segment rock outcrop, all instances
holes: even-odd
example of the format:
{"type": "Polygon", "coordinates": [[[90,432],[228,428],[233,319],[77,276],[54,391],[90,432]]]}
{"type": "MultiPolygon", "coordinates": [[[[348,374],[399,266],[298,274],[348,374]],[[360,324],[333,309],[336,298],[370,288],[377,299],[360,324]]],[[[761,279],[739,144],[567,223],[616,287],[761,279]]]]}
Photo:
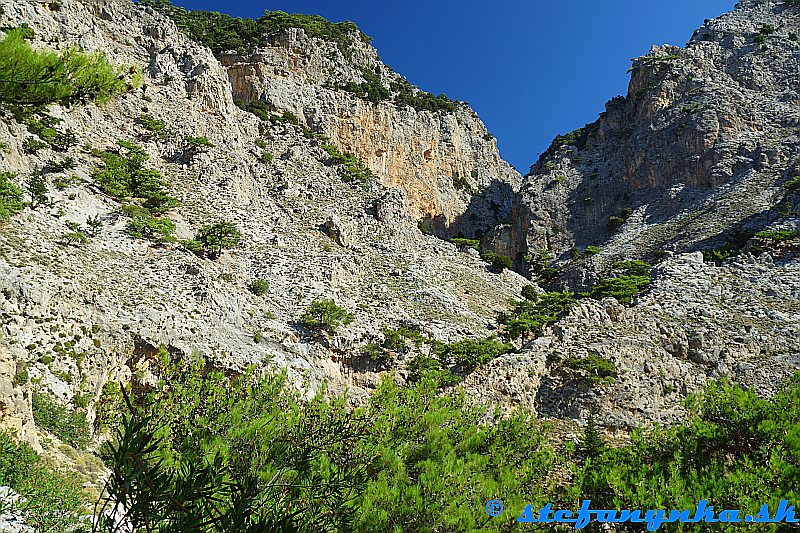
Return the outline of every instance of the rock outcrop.
{"type": "MultiPolygon", "coordinates": [[[[633,60],[628,95],[611,100],[597,121],[557,139],[532,168],[515,200],[510,226],[495,232],[487,242],[513,256],[522,270],[524,256],[550,249],[566,269],[588,269],[584,263],[574,267],[565,263],[588,245],[598,245],[604,252],[596,259],[598,272],[614,258],[650,258],[664,250],[684,252],[721,246],[742,232],[763,230],[772,224],[785,228],[797,227],[797,209],[786,204],[783,182],[799,173],[800,137],[800,40],[800,8],[781,2],[752,0],[740,2],[734,11],[704,24],[685,47],[654,46],[648,54],[633,60]]],[[[570,285],[585,286],[592,276],[571,276],[570,285]]]]}
{"type": "Polygon", "coordinates": [[[426,221],[431,230],[441,235],[468,237],[480,236],[507,217],[514,194],[521,181],[519,174],[499,156],[495,140],[474,112],[466,104],[458,103],[455,110],[427,111],[387,101],[373,102],[341,89],[347,82],[363,83],[365,71],[378,76],[387,88],[405,80],[381,62],[375,49],[356,38],[346,56],[336,43],[306,36],[302,29],[291,28],[266,38],[267,43],[246,56],[232,53],[221,54],[219,59],[227,69],[234,97],[245,102],[259,102],[277,110],[292,112],[307,127],[327,135],[340,149],[357,154],[385,185],[402,189],[406,194],[409,213],[414,219],[426,221]]]}

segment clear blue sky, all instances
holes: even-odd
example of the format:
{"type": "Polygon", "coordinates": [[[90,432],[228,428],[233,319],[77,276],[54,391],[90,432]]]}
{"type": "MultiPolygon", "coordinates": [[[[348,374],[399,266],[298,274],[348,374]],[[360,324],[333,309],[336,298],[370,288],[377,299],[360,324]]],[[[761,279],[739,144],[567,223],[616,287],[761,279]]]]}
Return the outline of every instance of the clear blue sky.
{"type": "Polygon", "coordinates": [[[422,89],[470,103],[497,138],[502,156],[524,173],[548,146],[553,137],[595,120],[608,99],[627,92],[629,59],[647,53],[652,44],[684,45],[706,18],[713,18],[733,8],[735,0],[674,0],[666,3],[637,0],[614,0],[610,2],[542,0],[497,0],[493,2],[410,0],[399,2],[356,0],[268,0],[264,1],[172,0],[182,7],[225,12],[235,16],[258,18],[265,9],[321,15],[332,21],[352,20],[371,37],[383,60],[422,89]]]}

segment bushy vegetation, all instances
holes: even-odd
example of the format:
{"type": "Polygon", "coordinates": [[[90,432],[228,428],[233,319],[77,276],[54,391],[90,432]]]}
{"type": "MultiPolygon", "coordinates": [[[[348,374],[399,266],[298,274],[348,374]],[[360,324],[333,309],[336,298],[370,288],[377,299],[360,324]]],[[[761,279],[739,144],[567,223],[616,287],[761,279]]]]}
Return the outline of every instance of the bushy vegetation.
{"type": "Polygon", "coordinates": [[[154,214],[162,214],[169,209],[178,205],[178,200],[168,195],[167,191],[169,184],[158,171],[146,168],[145,164],[149,157],[142,147],[127,141],[117,141],[122,150],[114,150],[96,151],[95,154],[103,161],[103,166],[93,171],[93,178],[105,193],[120,201],[131,199],[142,200],[142,206],[154,214]]]}
{"type": "Polygon", "coordinates": [[[621,274],[612,278],[601,278],[585,295],[589,297],[600,300],[607,297],[612,297],[624,304],[631,304],[634,296],[650,283],[650,278],[649,273],[652,266],[642,261],[626,261],[617,263],[613,266],[621,274]]]}
{"type": "Polygon", "coordinates": [[[60,53],[44,49],[33,49],[25,39],[25,30],[14,29],[8,31],[0,43],[0,57],[4,58],[0,63],[0,103],[6,106],[33,108],[39,108],[55,103],[65,105],[95,101],[101,103],[132,88],[137,82],[138,76],[128,76],[131,72],[116,68],[110,65],[103,54],[87,54],[74,47],[60,53]]]}
{"type": "Polygon", "coordinates": [[[317,332],[322,332],[335,333],[338,328],[350,324],[355,317],[345,309],[338,306],[332,299],[319,299],[312,302],[306,309],[299,321],[303,326],[317,332]]]}
{"type": "Polygon", "coordinates": [[[227,14],[197,10],[188,11],[181,7],[174,6],[167,0],[137,0],[138,5],[151,7],[173,19],[180,30],[193,39],[207,46],[215,53],[227,52],[232,50],[245,55],[259,45],[267,45],[269,36],[288,28],[302,28],[308,36],[335,42],[343,53],[349,54],[353,43],[353,38],[369,43],[371,38],[359,31],[356,25],[349,21],[333,23],[317,15],[290,14],[280,11],[266,11],[264,15],[256,20],[231,17],[227,14]]]}
{"type": "Polygon", "coordinates": [[[270,286],[268,281],[264,279],[255,279],[250,283],[249,288],[250,292],[257,296],[262,296],[268,294],[270,286]]]}
{"type": "Polygon", "coordinates": [[[471,248],[477,251],[480,245],[480,240],[476,239],[456,238],[451,238],[450,241],[454,244],[459,247],[466,247],[471,248]]]}
{"type": "Polygon", "coordinates": [[[471,369],[484,364],[501,355],[514,351],[513,345],[500,342],[493,338],[488,338],[480,340],[467,339],[437,346],[435,350],[436,356],[442,363],[457,366],[466,369],[471,369]]]}
{"type": "Polygon", "coordinates": [[[14,505],[13,510],[16,514],[24,515],[26,524],[38,531],[54,533],[65,533],[69,531],[81,531],[81,517],[85,515],[83,505],[88,498],[75,476],[63,473],[53,468],[27,444],[18,442],[6,432],[0,432],[0,486],[10,487],[26,500],[14,505]]]}
{"type": "Polygon", "coordinates": [[[571,146],[577,146],[582,145],[585,141],[585,137],[587,132],[586,127],[581,127],[563,135],[557,135],[553,142],[554,147],[571,146]]]}
{"type": "Polygon", "coordinates": [[[544,326],[558,320],[567,314],[572,307],[577,303],[573,294],[568,292],[546,292],[542,294],[537,294],[533,291],[527,289],[523,294],[524,300],[512,300],[510,310],[500,314],[499,320],[505,327],[506,334],[512,338],[521,338],[523,343],[540,335],[544,326]]]}
{"type": "Polygon", "coordinates": [[[164,243],[175,242],[173,235],[175,228],[175,223],[170,218],[154,216],[150,210],[141,206],[134,204],[125,204],[120,207],[120,212],[129,217],[130,221],[127,230],[132,237],[142,239],[147,239],[157,243],[164,243]]]}
{"type": "Polygon", "coordinates": [[[386,87],[378,74],[366,69],[362,69],[362,76],[365,81],[360,83],[349,82],[339,87],[342,89],[374,103],[385,101],[390,101],[399,106],[410,106],[416,109],[434,112],[441,111],[455,111],[458,107],[458,103],[451,100],[444,94],[437,96],[414,87],[411,83],[404,79],[390,83],[390,88],[386,87]]]}
{"type": "Polygon", "coordinates": [[[600,248],[594,245],[589,245],[587,246],[586,246],[583,252],[584,255],[595,255],[599,253],[600,252],[600,248]]]}
{"type": "Polygon", "coordinates": [[[775,230],[773,231],[764,231],[758,232],[754,235],[759,238],[766,239],[779,242],[791,240],[797,238],[800,234],[795,230],[775,230]]]}
{"type": "MultiPolygon", "coordinates": [[[[756,514],[763,504],[769,504],[773,514],[779,500],[798,501],[800,474],[797,459],[800,448],[800,376],[794,376],[782,391],[770,400],[759,399],[755,393],[726,382],[711,381],[704,393],[690,399],[691,416],[687,422],[670,429],[645,429],[634,432],[629,446],[609,449],[580,472],[570,490],[574,497],[591,496],[597,508],[622,509],[694,509],[700,499],[706,499],[718,509],[740,509],[742,514],[756,514]]],[[[787,524],[759,524],[759,531],[784,531],[787,524]]],[[[729,528],[719,524],[719,531],[739,531],[742,525],[733,523],[729,528]]],[[[699,524],[690,531],[700,531],[704,526],[699,524]]]]}
{"type": "Polygon", "coordinates": [[[510,269],[513,263],[511,258],[492,252],[485,252],[480,256],[485,262],[489,263],[492,271],[496,273],[501,273],[505,269],[510,269]]]}
{"type": "Polygon", "coordinates": [[[24,206],[22,190],[10,180],[17,175],[9,172],[0,172],[0,222],[5,221],[23,210],[24,206]]]}
{"type": "Polygon", "coordinates": [[[616,366],[613,362],[598,355],[593,354],[582,358],[572,357],[567,358],[564,362],[564,366],[571,369],[584,372],[592,384],[604,384],[613,382],[617,372],[616,366]]]}
{"type": "Polygon", "coordinates": [[[214,260],[218,258],[225,249],[229,249],[235,247],[241,239],[241,235],[237,228],[231,223],[227,221],[220,221],[213,224],[205,225],[198,230],[193,240],[182,241],[183,245],[192,252],[205,254],[210,259],[214,260]]]}
{"type": "Polygon", "coordinates": [[[60,405],[44,393],[35,391],[31,395],[34,419],[36,424],[48,430],[64,442],[76,448],[85,448],[89,443],[91,436],[85,413],[80,411],[73,411],[60,405]]]}
{"type": "MultiPolygon", "coordinates": [[[[508,418],[496,417],[455,390],[441,391],[449,376],[437,359],[420,355],[414,362],[412,385],[402,386],[386,378],[363,407],[348,412],[341,397],[327,401],[322,393],[307,403],[279,376],[260,376],[251,370],[241,376],[209,369],[205,361],[175,362],[163,357],[155,387],[137,387],[127,393],[130,415],[120,426],[106,459],[117,474],[109,480],[110,494],[123,502],[134,527],[143,523],[146,512],[162,529],[205,531],[434,531],[511,530],[526,503],[537,509],[549,501],[557,508],[577,508],[583,498],[593,499],[593,509],[694,509],[700,499],[710,500],[717,509],[737,509],[754,514],[765,502],[774,510],[778,500],[800,498],[798,458],[800,444],[800,374],[768,401],[727,382],[711,382],[705,392],[688,400],[690,415],[686,422],[670,429],[651,428],[634,431],[630,445],[612,447],[605,442],[592,409],[578,446],[557,440],[546,425],[521,408],[508,418]],[[506,513],[489,521],[484,510],[485,501],[496,498],[504,501],[506,513]]],[[[585,358],[566,362],[579,371],[609,377],[615,370],[609,360],[585,358]]],[[[779,531],[781,525],[763,526],[765,531],[779,531]]]]}
{"type": "Polygon", "coordinates": [[[344,153],[340,152],[336,146],[326,143],[321,146],[330,157],[331,164],[341,165],[340,175],[345,182],[350,183],[357,183],[363,186],[367,186],[374,177],[372,173],[362,160],[354,154],[349,152],[344,153]]]}

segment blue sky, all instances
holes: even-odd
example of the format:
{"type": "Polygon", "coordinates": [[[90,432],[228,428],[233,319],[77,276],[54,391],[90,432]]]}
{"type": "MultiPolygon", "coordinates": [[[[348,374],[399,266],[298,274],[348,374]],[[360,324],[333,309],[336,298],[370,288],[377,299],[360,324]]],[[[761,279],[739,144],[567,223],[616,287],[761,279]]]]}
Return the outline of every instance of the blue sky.
{"type": "Polygon", "coordinates": [[[670,2],[650,2],[639,0],[614,0],[610,2],[541,0],[497,0],[493,2],[409,0],[400,3],[359,0],[269,0],[265,1],[173,0],[174,4],[193,9],[219,11],[242,17],[258,18],[265,9],[321,15],[333,21],[351,20],[373,38],[382,60],[422,89],[468,102],[477,111],[497,140],[503,157],[524,173],[555,136],[594,121],[608,99],[627,92],[629,59],[647,53],[652,44],[684,45],[706,18],[713,18],[733,8],[734,0],[674,0],[670,2]]]}

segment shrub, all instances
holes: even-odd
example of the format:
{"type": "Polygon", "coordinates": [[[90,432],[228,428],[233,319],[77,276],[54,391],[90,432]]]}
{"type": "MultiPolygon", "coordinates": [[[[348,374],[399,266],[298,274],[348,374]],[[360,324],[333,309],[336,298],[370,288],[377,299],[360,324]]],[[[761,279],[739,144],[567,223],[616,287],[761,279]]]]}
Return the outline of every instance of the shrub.
{"type": "Polygon", "coordinates": [[[84,232],[80,231],[75,231],[73,232],[67,232],[61,236],[61,240],[62,244],[69,246],[83,246],[89,243],[89,238],[84,232]]]}
{"type": "Polygon", "coordinates": [[[57,103],[67,106],[74,103],[94,100],[101,103],[132,88],[136,82],[127,81],[122,71],[111,66],[103,54],[87,54],[74,47],[62,52],[32,48],[24,39],[24,31],[10,30],[0,43],[0,57],[5,58],[0,64],[0,102],[14,106],[35,108],[57,103]]]}
{"type": "Polygon", "coordinates": [[[23,369],[15,373],[12,383],[15,386],[21,386],[27,384],[29,380],[29,375],[27,370],[23,369]]]}
{"type": "Polygon", "coordinates": [[[797,176],[784,182],[783,187],[790,191],[800,191],[800,176],[797,176]]]}
{"type": "Polygon", "coordinates": [[[249,288],[250,292],[257,296],[262,296],[268,294],[269,290],[269,282],[264,279],[255,279],[250,283],[249,288]]]}
{"type": "Polygon", "coordinates": [[[775,27],[770,24],[763,24],[759,31],[763,35],[770,35],[774,33],[775,31],[775,27]]]}
{"type": "Polygon", "coordinates": [[[360,183],[366,186],[374,176],[361,159],[353,153],[341,153],[335,146],[325,143],[321,147],[330,157],[331,164],[343,165],[340,174],[345,182],[350,183],[360,183]]]}
{"type": "Polygon", "coordinates": [[[446,364],[454,364],[469,369],[482,365],[501,355],[511,352],[515,349],[511,344],[499,342],[493,338],[488,338],[481,340],[466,339],[438,347],[435,351],[439,360],[446,364]]]}
{"type": "Polygon", "coordinates": [[[370,38],[359,30],[355,24],[349,21],[333,23],[317,15],[289,14],[282,11],[266,11],[264,15],[256,20],[237,18],[224,14],[198,10],[190,11],[174,6],[167,0],[137,0],[139,5],[152,7],[171,18],[175,21],[179,29],[193,39],[209,47],[215,53],[230,51],[246,54],[257,46],[268,44],[268,37],[287,28],[300,28],[310,37],[335,42],[344,55],[349,55],[353,44],[353,37],[364,42],[371,42],[370,38]]]}
{"type": "Polygon", "coordinates": [[[40,174],[33,174],[28,181],[27,191],[31,199],[29,205],[32,210],[42,206],[51,207],[52,203],[47,194],[48,190],[46,180],[44,176],[40,174]]]}
{"type": "Polygon", "coordinates": [[[333,334],[340,326],[345,326],[353,322],[354,316],[336,304],[333,300],[327,299],[314,300],[306,309],[300,319],[300,323],[307,328],[318,331],[326,331],[333,334]]]}
{"type": "Polygon", "coordinates": [[[491,270],[496,273],[500,273],[505,269],[510,269],[512,266],[512,262],[511,258],[492,252],[485,252],[480,256],[483,260],[491,265],[491,270]]]}
{"type": "Polygon", "coordinates": [[[265,165],[269,165],[272,163],[273,159],[273,155],[271,152],[267,151],[263,151],[259,157],[259,160],[265,165]]]}
{"type": "Polygon", "coordinates": [[[435,358],[423,355],[418,355],[410,361],[407,368],[408,372],[408,381],[411,383],[419,383],[426,380],[432,382],[438,387],[452,385],[457,383],[461,380],[446,368],[442,362],[435,358]]]}
{"type": "Polygon", "coordinates": [[[24,207],[23,196],[23,192],[10,180],[17,175],[9,172],[0,172],[0,222],[5,221],[22,211],[24,207]]]}
{"type": "Polygon", "coordinates": [[[206,254],[212,260],[218,258],[224,249],[229,249],[234,247],[240,242],[241,234],[232,223],[225,221],[221,221],[213,224],[204,226],[197,232],[193,241],[184,241],[183,244],[190,250],[197,253],[202,252],[206,254]]]}
{"type": "Polygon", "coordinates": [[[108,497],[99,501],[98,513],[116,508],[133,531],[295,531],[305,533],[350,530],[356,510],[355,499],[363,487],[369,458],[360,444],[366,433],[363,420],[349,414],[344,401],[327,402],[322,393],[307,402],[287,383],[284,375],[260,377],[254,370],[228,377],[224,371],[209,369],[202,359],[157,367],[159,386],[127,395],[128,412],[104,454],[114,473],[105,484],[108,497]]]}
{"type": "Polygon", "coordinates": [[[93,177],[104,192],[120,201],[130,198],[139,198],[144,200],[144,206],[154,213],[159,214],[179,204],[178,200],[167,195],[166,191],[168,184],[158,171],[146,168],[144,164],[150,158],[139,145],[125,141],[118,141],[118,145],[127,153],[119,151],[103,151],[94,153],[103,160],[103,167],[94,170],[93,177]]]}
{"type": "Polygon", "coordinates": [[[463,176],[453,176],[452,179],[454,188],[457,190],[462,190],[468,193],[469,195],[474,196],[478,194],[478,191],[474,189],[467,179],[463,176]]]}
{"type": "Polygon", "coordinates": [[[629,260],[625,261],[617,262],[613,265],[615,269],[623,271],[624,274],[638,276],[648,276],[653,266],[646,262],[639,260],[629,260]]]}
{"type": "Polygon", "coordinates": [[[165,122],[163,120],[157,119],[148,114],[143,114],[138,121],[149,133],[150,137],[161,140],[166,139],[171,134],[167,129],[165,122]]]}
{"type": "Polygon", "coordinates": [[[473,249],[477,251],[480,245],[480,240],[476,239],[456,238],[451,238],[450,241],[457,246],[462,247],[468,247],[473,249]]]}
{"type": "Polygon", "coordinates": [[[33,391],[31,398],[35,423],[53,433],[62,441],[76,448],[83,449],[90,443],[91,435],[84,412],[72,411],[58,404],[44,393],[33,391]]]}
{"type": "Polygon", "coordinates": [[[507,335],[512,338],[522,338],[523,343],[530,337],[535,337],[541,334],[543,327],[550,323],[554,322],[566,315],[576,302],[572,293],[566,292],[546,292],[542,294],[531,294],[529,290],[525,300],[511,302],[511,309],[500,314],[499,321],[504,324],[507,335]]]}
{"type": "Polygon", "coordinates": [[[755,236],[760,238],[767,239],[775,241],[785,241],[794,239],[798,237],[798,231],[794,230],[778,230],[774,231],[762,231],[755,234],[755,236]]]}
{"type": "Polygon", "coordinates": [[[592,245],[588,245],[584,250],[584,255],[594,255],[600,252],[600,248],[599,247],[592,245]]]}
{"type": "Polygon", "coordinates": [[[161,243],[174,242],[173,233],[175,229],[175,223],[171,220],[167,218],[155,217],[148,209],[135,204],[125,204],[120,207],[120,212],[129,217],[130,221],[127,228],[127,233],[133,237],[139,239],[147,239],[157,243],[161,243]]]}
{"type": "Polygon", "coordinates": [[[521,295],[527,300],[535,302],[539,299],[539,294],[534,285],[525,285],[521,291],[521,295]]]}
{"type": "Polygon", "coordinates": [[[630,305],[634,296],[638,294],[651,281],[649,276],[633,275],[625,275],[615,278],[603,278],[598,281],[587,294],[591,298],[599,300],[608,297],[612,297],[616,299],[621,303],[630,305]]]}
{"type": "Polygon", "coordinates": [[[564,362],[564,366],[571,369],[585,372],[588,376],[590,381],[595,384],[600,384],[612,382],[617,373],[616,365],[609,360],[597,355],[589,355],[582,358],[573,357],[567,358],[564,362]]]}
{"type": "Polygon", "coordinates": [[[13,437],[4,432],[0,432],[0,486],[9,487],[22,496],[25,500],[11,505],[16,514],[24,515],[25,523],[36,531],[45,531],[55,533],[63,533],[82,530],[85,514],[84,507],[88,499],[75,475],[62,473],[54,469],[27,444],[15,441],[13,437]]]}
{"type": "Polygon", "coordinates": [[[193,148],[197,149],[206,148],[212,148],[216,145],[210,142],[208,138],[203,136],[199,137],[187,136],[185,139],[188,148],[193,148]]]}

